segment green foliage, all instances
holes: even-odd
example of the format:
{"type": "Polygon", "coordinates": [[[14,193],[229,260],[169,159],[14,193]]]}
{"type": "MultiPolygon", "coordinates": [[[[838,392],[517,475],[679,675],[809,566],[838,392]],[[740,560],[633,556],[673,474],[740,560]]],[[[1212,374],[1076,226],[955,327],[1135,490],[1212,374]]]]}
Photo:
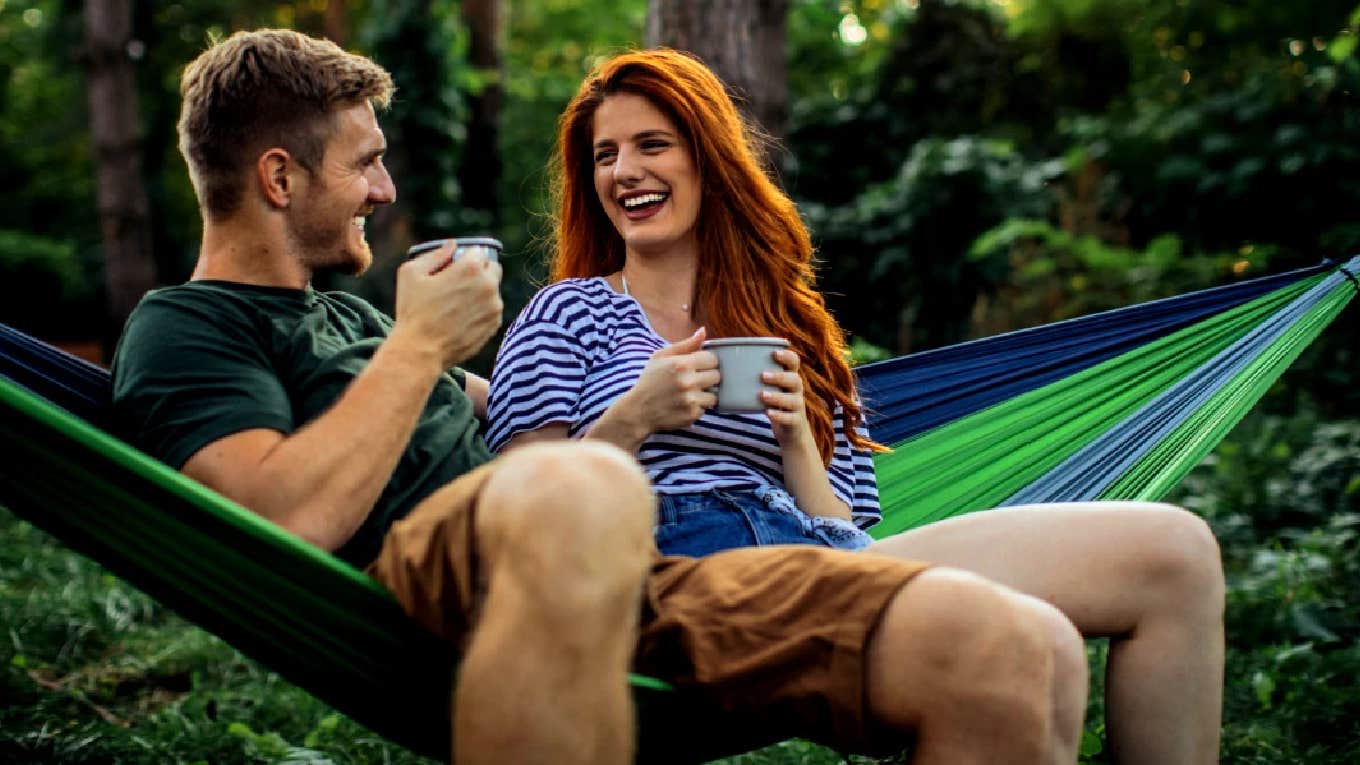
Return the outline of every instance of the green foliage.
{"type": "Polygon", "coordinates": [[[974,330],[983,335],[1118,308],[1256,274],[1265,252],[1187,255],[1178,236],[1163,234],[1139,249],[1109,245],[1093,234],[1078,235],[1042,220],[1011,219],[982,234],[972,245],[968,257],[1009,275],[1003,283],[979,305],[972,316],[974,330]]]}
{"type": "Polygon", "coordinates": [[[140,592],[0,508],[0,621],[7,635],[0,648],[0,761],[81,763],[112,762],[314,763],[427,762],[377,737],[246,658],[212,636],[189,625],[140,592]]]}
{"type": "Polygon", "coordinates": [[[1249,416],[1186,480],[1173,498],[1205,515],[1221,542],[1228,580],[1227,623],[1228,647],[1222,762],[1241,763],[1294,762],[1346,764],[1360,755],[1360,593],[1354,586],[1360,579],[1360,432],[1360,421],[1321,422],[1305,410],[1288,417],[1260,414],[1249,416]]]}
{"type": "Polygon", "coordinates": [[[807,202],[802,206],[808,223],[818,235],[823,287],[838,318],[871,343],[894,348],[898,353],[955,342],[965,335],[975,298],[1005,277],[988,262],[963,258],[977,232],[991,227],[1012,216],[1045,216],[1053,203],[1043,192],[1044,186],[1063,171],[1061,161],[1028,162],[1009,142],[964,136],[952,139],[927,139],[916,143],[894,179],[868,187],[847,204],[836,206],[807,202]]]}
{"type": "Polygon", "coordinates": [[[93,266],[80,256],[73,242],[23,232],[0,229],[0,321],[15,326],[50,337],[67,338],[89,337],[90,328],[97,325],[99,318],[98,297],[92,293],[87,273],[93,266]],[[65,310],[53,311],[52,306],[61,306],[65,310]]]}
{"type": "Polygon", "coordinates": [[[12,2],[0,7],[0,179],[7,191],[6,203],[0,210],[0,229],[22,231],[41,236],[60,237],[84,248],[98,241],[92,158],[88,140],[88,122],[84,84],[75,61],[76,49],[70,44],[72,25],[60,12],[64,3],[53,0],[34,2],[12,2]]]}

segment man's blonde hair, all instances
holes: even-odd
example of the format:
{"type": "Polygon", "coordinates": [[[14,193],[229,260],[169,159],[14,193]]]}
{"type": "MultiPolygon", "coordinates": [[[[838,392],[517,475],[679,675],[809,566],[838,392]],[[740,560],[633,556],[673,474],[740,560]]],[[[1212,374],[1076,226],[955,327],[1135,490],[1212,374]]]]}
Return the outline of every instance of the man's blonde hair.
{"type": "Polygon", "coordinates": [[[203,214],[216,218],[227,217],[241,205],[248,170],[261,152],[273,147],[283,148],[308,170],[317,170],[335,128],[334,114],[338,108],[368,101],[381,108],[388,104],[394,89],[390,74],[368,58],[345,51],[333,43],[288,30],[267,29],[235,33],[224,40],[216,41],[185,68],[181,81],[182,108],[178,124],[179,148],[186,161],[203,214]]]}

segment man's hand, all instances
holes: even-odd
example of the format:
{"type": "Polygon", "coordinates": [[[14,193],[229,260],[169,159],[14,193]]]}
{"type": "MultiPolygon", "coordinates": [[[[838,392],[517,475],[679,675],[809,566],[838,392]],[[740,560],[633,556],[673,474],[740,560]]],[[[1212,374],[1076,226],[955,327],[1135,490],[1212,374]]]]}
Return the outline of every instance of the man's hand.
{"type": "Polygon", "coordinates": [[[475,247],[466,249],[457,260],[453,260],[453,242],[440,248],[423,254],[404,263],[398,270],[394,329],[392,337],[401,337],[437,354],[442,369],[451,368],[471,357],[493,336],[501,324],[503,307],[499,287],[502,271],[499,263],[488,260],[485,247],[475,247]]]}

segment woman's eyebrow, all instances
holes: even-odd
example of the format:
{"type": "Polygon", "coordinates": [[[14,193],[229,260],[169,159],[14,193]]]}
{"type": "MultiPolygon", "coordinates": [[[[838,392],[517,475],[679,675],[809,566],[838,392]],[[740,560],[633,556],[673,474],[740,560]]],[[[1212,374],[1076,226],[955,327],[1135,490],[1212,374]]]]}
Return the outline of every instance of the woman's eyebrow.
{"type": "Polygon", "coordinates": [[[633,136],[633,141],[643,140],[648,138],[661,137],[669,138],[673,137],[669,131],[662,129],[655,129],[639,132],[633,136]]]}

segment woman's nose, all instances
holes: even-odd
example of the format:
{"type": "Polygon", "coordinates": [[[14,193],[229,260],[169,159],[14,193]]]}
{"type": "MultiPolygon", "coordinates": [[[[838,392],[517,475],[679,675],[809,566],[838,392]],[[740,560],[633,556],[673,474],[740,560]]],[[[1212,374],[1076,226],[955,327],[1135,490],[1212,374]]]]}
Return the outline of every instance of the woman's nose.
{"type": "Polygon", "coordinates": [[[616,182],[635,182],[642,179],[642,171],[640,163],[631,152],[620,151],[616,159],[613,169],[613,175],[616,182]]]}

